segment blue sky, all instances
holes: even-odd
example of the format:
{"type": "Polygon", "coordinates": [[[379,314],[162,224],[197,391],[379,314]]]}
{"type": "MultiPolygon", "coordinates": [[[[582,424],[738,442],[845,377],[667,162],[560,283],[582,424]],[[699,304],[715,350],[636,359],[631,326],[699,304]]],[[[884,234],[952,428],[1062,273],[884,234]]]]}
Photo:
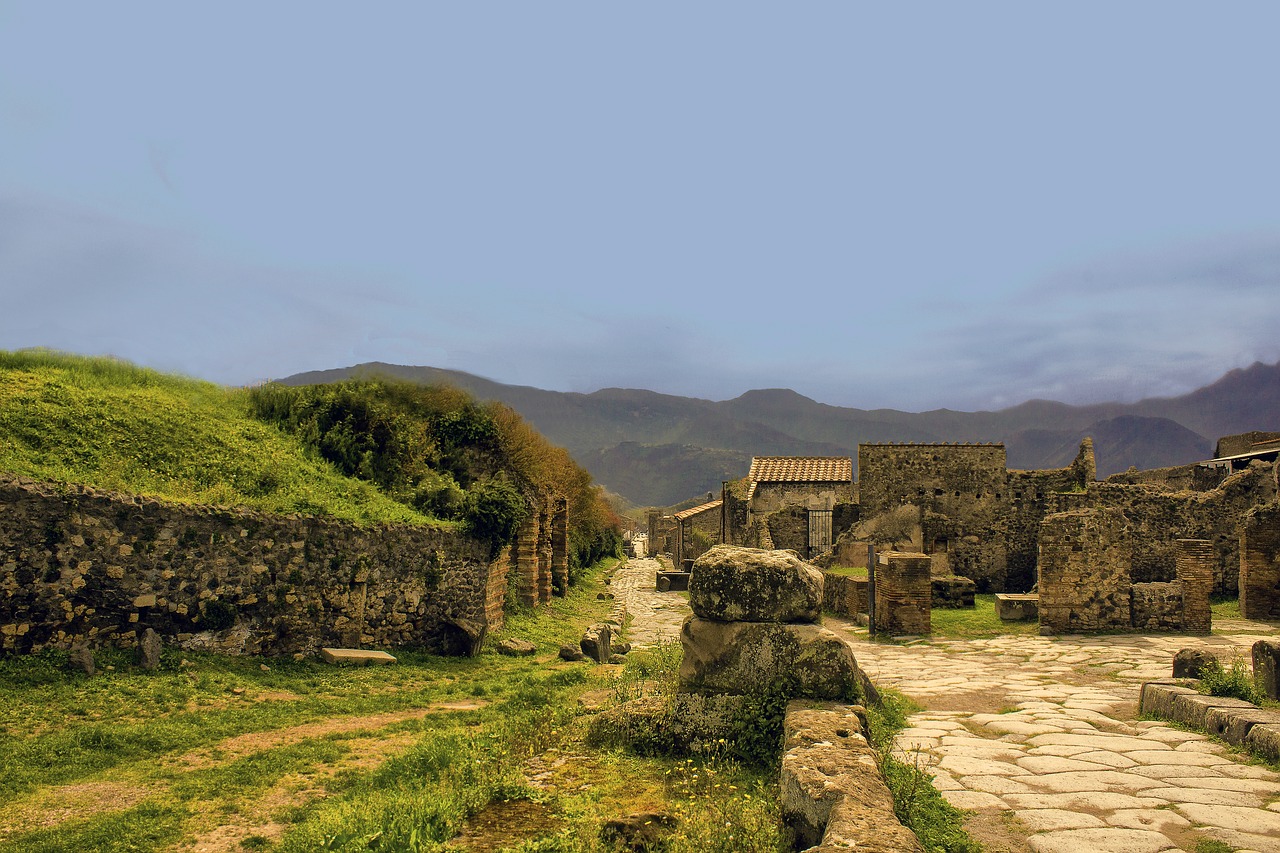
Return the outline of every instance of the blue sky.
{"type": "Polygon", "coordinates": [[[40,346],[119,357],[232,385],[372,360],[460,369],[510,383],[577,392],[618,385],[724,400],[752,388],[789,387],[827,403],[867,407],[992,409],[1039,397],[1078,403],[1183,393],[1257,360],[1280,361],[1279,3],[1003,3],[338,3],[0,2],[0,350],[40,346]]]}

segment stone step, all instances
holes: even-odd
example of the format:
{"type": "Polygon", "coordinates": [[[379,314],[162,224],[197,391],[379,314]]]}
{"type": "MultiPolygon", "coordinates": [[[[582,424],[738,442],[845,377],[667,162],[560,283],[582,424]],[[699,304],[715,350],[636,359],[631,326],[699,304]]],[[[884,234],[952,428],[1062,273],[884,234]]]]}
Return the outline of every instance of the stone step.
{"type": "Polygon", "coordinates": [[[396,662],[396,658],[389,653],[373,650],[334,648],[321,648],[322,659],[327,663],[335,665],[353,665],[357,666],[372,665],[384,665],[396,662]]]}

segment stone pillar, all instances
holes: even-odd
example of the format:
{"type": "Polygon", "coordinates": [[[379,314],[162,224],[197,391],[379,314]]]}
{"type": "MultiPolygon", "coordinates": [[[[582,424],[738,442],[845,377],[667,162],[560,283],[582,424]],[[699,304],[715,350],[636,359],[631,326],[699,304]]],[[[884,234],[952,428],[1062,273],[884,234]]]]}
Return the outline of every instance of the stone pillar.
{"type": "Polygon", "coordinates": [[[1116,508],[1078,510],[1048,515],[1041,521],[1039,543],[1039,615],[1042,634],[1108,630],[1131,627],[1131,553],[1125,538],[1123,516],[1116,508]]]}
{"type": "Polygon", "coordinates": [[[1210,597],[1213,585],[1214,566],[1216,559],[1212,543],[1206,540],[1190,539],[1178,539],[1176,543],[1176,564],[1177,578],[1182,586],[1183,614],[1182,625],[1184,631],[1200,634],[1209,634],[1211,629],[1210,597]]]}
{"type": "Polygon", "coordinates": [[[549,506],[549,499],[545,498],[539,501],[538,518],[538,544],[537,548],[538,566],[538,603],[547,603],[551,600],[552,590],[552,550],[551,517],[549,506]]]}
{"type": "Polygon", "coordinates": [[[569,588],[568,555],[568,513],[567,498],[555,498],[551,532],[552,556],[551,568],[552,589],[554,594],[564,596],[569,588]]]}
{"type": "Polygon", "coordinates": [[[875,566],[876,602],[876,631],[892,635],[913,634],[931,634],[931,559],[927,554],[888,552],[880,555],[875,566]]]}
{"type": "Polygon", "coordinates": [[[538,539],[539,523],[538,514],[535,508],[523,521],[513,547],[518,581],[517,593],[520,603],[531,608],[539,603],[538,590],[538,539]]]}
{"type": "Polygon", "coordinates": [[[1256,508],[1245,517],[1240,530],[1240,550],[1239,599],[1242,616],[1248,619],[1280,619],[1280,504],[1256,508]]]}

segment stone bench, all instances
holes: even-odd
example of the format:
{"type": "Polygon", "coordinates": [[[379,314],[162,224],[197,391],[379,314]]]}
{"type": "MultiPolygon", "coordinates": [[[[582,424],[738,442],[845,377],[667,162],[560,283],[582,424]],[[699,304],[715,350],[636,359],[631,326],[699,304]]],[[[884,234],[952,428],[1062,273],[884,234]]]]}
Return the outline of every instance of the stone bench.
{"type": "Polygon", "coordinates": [[[397,658],[385,652],[370,650],[335,648],[321,648],[321,657],[327,663],[335,665],[354,665],[358,666],[371,665],[384,665],[396,662],[397,658]]]}
{"type": "Polygon", "coordinates": [[[999,593],[995,595],[997,616],[1004,621],[1032,621],[1038,619],[1038,609],[1039,595],[1034,593],[1018,594],[999,593]]]}

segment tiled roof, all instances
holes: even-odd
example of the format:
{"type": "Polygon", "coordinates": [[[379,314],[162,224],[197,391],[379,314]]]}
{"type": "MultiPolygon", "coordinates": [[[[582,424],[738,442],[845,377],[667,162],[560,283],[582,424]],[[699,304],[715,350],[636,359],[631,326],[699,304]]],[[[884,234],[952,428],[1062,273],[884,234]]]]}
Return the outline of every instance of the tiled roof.
{"type": "Polygon", "coordinates": [[[713,509],[718,509],[721,505],[723,501],[717,500],[712,502],[706,503],[677,513],[673,516],[677,521],[681,521],[691,517],[713,509]]]}
{"type": "Polygon", "coordinates": [[[764,482],[852,482],[852,460],[848,457],[753,457],[748,479],[753,483],[764,482]]]}

